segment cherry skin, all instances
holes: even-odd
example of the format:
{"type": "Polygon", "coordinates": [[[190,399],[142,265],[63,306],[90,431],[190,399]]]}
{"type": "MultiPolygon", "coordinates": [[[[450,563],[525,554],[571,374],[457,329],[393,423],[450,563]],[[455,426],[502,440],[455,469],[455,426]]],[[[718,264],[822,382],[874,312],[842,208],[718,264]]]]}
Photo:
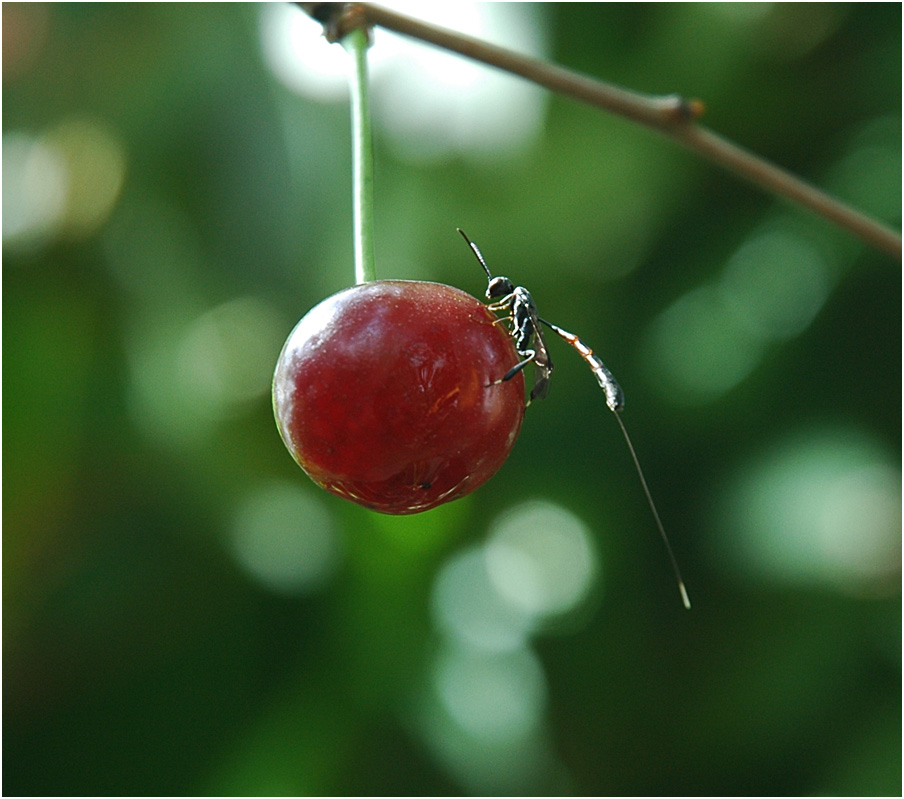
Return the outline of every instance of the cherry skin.
{"type": "Polygon", "coordinates": [[[291,333],[278,360],[273,381],[273,408],[282,439],[298,464],[320,487],[371,509],[394,515],[420,512],[468,494],[489,480],[507,458],[519,433],[524,413],[524,380],[521,372],[506,382],[493,384],[520,361],[510,334],[482,302],[456,288],[431,282],[386,280],[355,285],[328,298],[308,312],[291,333]]]}

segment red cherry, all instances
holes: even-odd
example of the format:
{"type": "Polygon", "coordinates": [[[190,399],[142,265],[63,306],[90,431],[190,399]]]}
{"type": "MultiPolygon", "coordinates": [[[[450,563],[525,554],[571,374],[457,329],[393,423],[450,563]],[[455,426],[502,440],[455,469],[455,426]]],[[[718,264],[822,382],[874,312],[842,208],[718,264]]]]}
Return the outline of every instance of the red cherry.
{"type": "Polygon", "coordinates": [[[504,383],[492,384],[520,361],[509,333],[481,301],[451,286],[427,282],[384,280],[355,285],[328,298],[309,311],[291,333],[278,360],[273,383],[273,403],[277,424],[287,448],[304,471],[323,488],[371,509],[390,514],[413,514],[464,496],[482,485],[501,467],[515,443],[524,414],[524,386],[522,373],[504,383]]]}

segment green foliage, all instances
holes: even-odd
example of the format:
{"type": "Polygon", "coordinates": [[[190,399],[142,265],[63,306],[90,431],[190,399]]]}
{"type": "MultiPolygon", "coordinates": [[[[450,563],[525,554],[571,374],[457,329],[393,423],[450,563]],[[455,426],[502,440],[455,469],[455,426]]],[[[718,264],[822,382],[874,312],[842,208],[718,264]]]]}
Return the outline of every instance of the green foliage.
{"type": "MultiPolygon", "coordinates": [[[[560,341],[549,342],[557,368],[548,400],[531,406],[514,453],[498,475],[470,498],[415,518],[380,518],[316,490],[284,450],[272,419],[268,381],[284,338],[309,307],[353,281],[349,106],[290,92],[262,57],[265,10],[250,5],[4,4],[4,331],[4,793],[26,795],[574,793],[613,795],[901,794],[900,549],[901,267],[821,220],[765,196],[650,132],[563,99],[539,95],[538,125],[506,149],[437,146],[447,130],[404,134],[394,104],[423,110],[426,97],[380,84],[373,45],[377,275],[442,281],[482,296],[486,280],[454,229],[465,228],[494,270],[530,287],[544,317],[578,333],[614,371],[628,396],[625,417],[688,584],[695,610],[685,612],[618,429],[587,367],[560,341]],[[556,519],[531,540],[552,568],[568,568],[545,549],[550,531],[590,542],[594,580],[569,612],[525,619],[511,609],[563,593],[513,580],[511,547],[529,514],[556,519]],[[479,629],[469,620],[501,584],[512,602],[479,629]]],[[[579,4],[506,8],[532,23],[551,60],[641,91],[701,97],[713,128],[897,227],[901,216],[901,10],[898,4],[579,4]]],[[[447,103],[472,89],[445,89],[447,103]]]]}

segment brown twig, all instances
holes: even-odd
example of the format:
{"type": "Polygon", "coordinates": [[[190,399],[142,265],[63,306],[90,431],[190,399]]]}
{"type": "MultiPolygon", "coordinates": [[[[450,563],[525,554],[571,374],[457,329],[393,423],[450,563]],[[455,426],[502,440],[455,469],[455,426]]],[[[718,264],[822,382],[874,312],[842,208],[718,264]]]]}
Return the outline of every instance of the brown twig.
{"type": "Polygon", "coordinates": [[[767,191],[809,209],[900,261],[902,257],[901,235],[884,224],[844,203],[786,170],[718,135],[698,122],[704,110],[703,102],[674,96],[652,96],[631,91],[582,75],[571,70],[432,25],[369,3],[298,3],[313,17],[324,24],[328,36],[335,41],[350,28],[362,25],[377,26],[429,43],[522,77],[559,94],[569,96],[654,129],[723,168],[767,191]]]}

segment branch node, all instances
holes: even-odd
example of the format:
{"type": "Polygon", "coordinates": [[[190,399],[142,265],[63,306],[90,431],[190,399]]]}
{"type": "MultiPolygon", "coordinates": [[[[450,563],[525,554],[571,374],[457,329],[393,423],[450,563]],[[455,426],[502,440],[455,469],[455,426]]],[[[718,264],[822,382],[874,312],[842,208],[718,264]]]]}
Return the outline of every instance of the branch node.
{"type": "Polygon", "coordinates": [[[368,36],[368,44],[371,44],[371,30],[367,20],[365,7],[358,3],[312,2],[298,2],[297,5],[323,26],[324,37],[331,43],[339,42],[354,29],[363,29],[368,36]]]}
{"type": "Polygon", "coordinates": [[[704,102],[698,99],[687,99],[677,93],[660,98],[659,102],[665,121],[669,124],[681,125],[695,122],[701,118],[705,111],[704,102]]]}
{"type": "Polygon", "coordinates": [[[686,101],[687,111],[690,118],[695,121],[700,119],[706,113],[706,107],[704,101],[698,98],[692,98],[686,101]]]}

